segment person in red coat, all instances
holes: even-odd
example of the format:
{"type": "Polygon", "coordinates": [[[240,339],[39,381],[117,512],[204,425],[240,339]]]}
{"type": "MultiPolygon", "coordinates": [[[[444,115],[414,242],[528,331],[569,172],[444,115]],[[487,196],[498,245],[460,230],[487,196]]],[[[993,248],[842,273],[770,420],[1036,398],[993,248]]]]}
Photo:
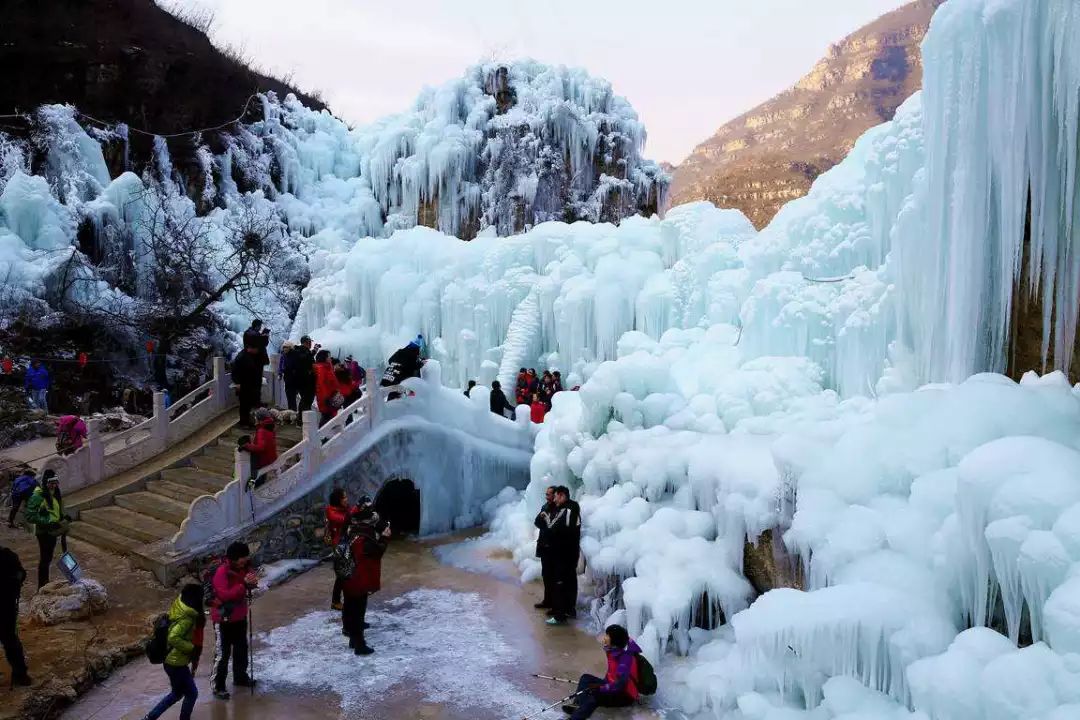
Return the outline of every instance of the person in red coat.
{"type": "Polygon", "coordinates": [[[317,405],[320,415],[320,426],[324,424],[336,416],[338,410],[341,406],[342,398],[339,391],[339,385],[330,358],[329,350],[320,350],[316,355],[313,367],[315,378],[315,390],[317,405]]]}
{"type": "Polygon", "coordinates": [[[254,437],[251,441],[243,445],[241,449],[250,453],[252,462],[252,471],[255,472],[272,464],[277,460],[278,454],[274,418],[263,408],[258,412],[259,416],[254,437]]]}
{"type": "MultiPolygon", "coordinates": [[[[329,501],[325,509],[326,521],[326,526],[324,531],[326,535],[326,544],[332,548],[337,546],[341,541],[345,533],[351,514],[356,511],[359,507],[350,507],[346,491],[342,488],[334,488],[330,495],[329,501]]],[[[339,611],[343,609],[341,599],[344,579],[336,577],[333,585],[331,608],[339,611]]],[[[364,506],[367,496],[361,499],[360,507],[364,506]]],[[[370,505],[370,500],[366,504],[370,505]]]]}
{"type": "Polygon", "coordinates": [[[369,655],[375,651],[367,645],[364,637],[365,619],[369,595],[379,590],[381,582],[381,558],[385,551],[390,534],[390,529],[388,524],[379,532],[379,516],[368,507],[362,507],[352,514],[349,532],[352,539],[350,549],[354,564],[353,574],[343,584],[344,601],[342,615],[343,631],[350,639],[350,646],[356,655],[369,655]]]}
{"type": "Polygon", "coordinates": [[[540,399],[539,393],[533,393],[530,406],[530,417],[532,422],[538,424],[543,423],[545,417],[548,409],[546,404],[540,399]]]}
{"type": "Polygon", "coordinates": [[[247,627],[248,609],[248,592],[257,586],[257,578],[250,566],[250,550],[246,544],[234,541],[227,549],[226,558],[214,572],[212,580],[213,598],[211,604],[211,618],[217,629],[216,658],[213,686],[214,696],[220,699],[227,699],[231,696],[225,685],[231,655],[234,685],[246,687],[254,685],[249,673],[247,627]]]}

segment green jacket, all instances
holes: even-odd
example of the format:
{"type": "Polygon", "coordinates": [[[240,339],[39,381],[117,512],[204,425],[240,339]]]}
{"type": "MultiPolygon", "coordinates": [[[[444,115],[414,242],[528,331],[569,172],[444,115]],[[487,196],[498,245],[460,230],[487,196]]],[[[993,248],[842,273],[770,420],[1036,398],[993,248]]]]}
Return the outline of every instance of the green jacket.
{"type": "Polygon", "coordinates": [[[165,664],[176,667],[180,667],[190,664],[196,655],[198,649],[193,641],[198,618],[198,612],[186,604],[178,597],[171,606],[168,616],[170,623],[167,641],[168,653],[165,659],[165,664]]]}
{"type": "Polygon", "coordinates": [[[24,515],[26,521],[34,525],[36,534],[41,535],[51,534],[60,535],[60,523],[63,516],[63,505],[62,498],[55,496],[51,505],[45,502],[44,489],[38,486],[28,500],[24,515]]]}

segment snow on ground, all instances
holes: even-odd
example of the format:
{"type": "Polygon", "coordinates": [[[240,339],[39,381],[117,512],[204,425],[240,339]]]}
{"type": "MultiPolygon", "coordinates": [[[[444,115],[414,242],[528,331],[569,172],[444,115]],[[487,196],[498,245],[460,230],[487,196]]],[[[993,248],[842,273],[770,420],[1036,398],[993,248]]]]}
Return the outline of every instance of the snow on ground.
{"type": "Polygon", "coordinates": [[[272,689],[299,689],[323,691],[340,695],[342,710],[353,717],[370,712],[385,704],[385,698],[401,685],[415,686],[426,702],[454,707],[464,713],[481,708],[521,717],[548,703],[517,688],[499,674],[518,659],[514,647],[497,633],[487,615],[486,601],[478,594],[421,588],[387,601],[385,609],[369,609],[367,617],[373,627],[365,633],[376,654],[365,657],[354,656],[341,634],[340,614],[329,611],[313,612],[288,625],[273,630],[262,638],[267,648],[256,655],[256,675],[272,689]]]}

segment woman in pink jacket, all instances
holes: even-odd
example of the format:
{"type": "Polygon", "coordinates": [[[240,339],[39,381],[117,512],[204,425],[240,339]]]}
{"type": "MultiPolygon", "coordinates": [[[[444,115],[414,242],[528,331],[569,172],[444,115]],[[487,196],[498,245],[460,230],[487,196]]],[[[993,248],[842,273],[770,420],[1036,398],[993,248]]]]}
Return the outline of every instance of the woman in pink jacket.
{"type": "Polygon", "coordinates": [[[216,657],[213,694],[220,699],[229,699],[230,695],[225,685],[230,656],[233,660],[233,686],[249,687],[254,684],[249,672],[247,634],[248,592],[257,586],[257,579],[250,566],[250,548],[243,542],[234,542],[227,548],[225,560],[219,565],[212,578],[213,598],[211,605],[211,618],[217,629],[216,657]]]}
{"type": "Polygon", "coordinates": [[[83,445],[88,433],[87,425],[80,417],[73,415],[66,415],[59,418],[57,422],[57,438],[56,445],[58,453],[62,455],[70,455],[80,449],[83,445]]]}

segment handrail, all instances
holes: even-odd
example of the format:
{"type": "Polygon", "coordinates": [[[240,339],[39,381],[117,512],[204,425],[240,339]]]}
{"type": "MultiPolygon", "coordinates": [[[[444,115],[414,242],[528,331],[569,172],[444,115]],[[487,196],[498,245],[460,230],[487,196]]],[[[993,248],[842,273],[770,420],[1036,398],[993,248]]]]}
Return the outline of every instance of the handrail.
{"type": "Polygon", "coordinates": [[[179,400],[171,404],[168,410],[169,418],[173,419],[179,414],[181,414],[181,409],[188,409],[196,405],[200,402],[213,395],[213,387],[216,382],[212,379],[199,386],[179,400]],[[204,397],[200,397],[203,393],[207,393],[204,397]],[[198,396],[198,402],[194,401],[198,396]]]}
{"type": "Polygon", "coordinates": [[[153,416],[142,422],[110,437],[110,438],[104,441],[104,446],[106,451],[106,455],[109,454],[109,450],[117,445],[120,445],[125,448],[131,445],[133,439],[136,434],[142,432],[153,432],[153,416]]]}

